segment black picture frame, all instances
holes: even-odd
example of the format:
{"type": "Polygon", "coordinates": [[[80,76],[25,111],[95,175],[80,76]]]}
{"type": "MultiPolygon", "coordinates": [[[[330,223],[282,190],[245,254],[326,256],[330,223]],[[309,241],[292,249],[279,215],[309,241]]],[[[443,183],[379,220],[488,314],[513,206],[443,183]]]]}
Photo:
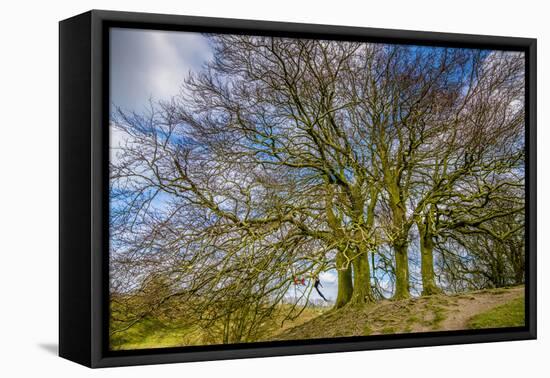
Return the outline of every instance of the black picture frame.
{"type": "Polygon", "coordinates": [[[289,355],[395,348],[536,339],[536,43],[536,39],[335,26],[152,14],[93,10],[62,21],[59,25],[59,124],[60,184],[59,266],[59,356],[90,367],[102,367],[289,355]],[[116,26],[149,29],[249,34],[365,41],[514,50],[526,52],[526,196],[527,226],[526,239],[526,327],[340,338],[245,344],[221,345],[124,351],[108,351],[108,157],[109,91],[108,28],[116,26]]]}

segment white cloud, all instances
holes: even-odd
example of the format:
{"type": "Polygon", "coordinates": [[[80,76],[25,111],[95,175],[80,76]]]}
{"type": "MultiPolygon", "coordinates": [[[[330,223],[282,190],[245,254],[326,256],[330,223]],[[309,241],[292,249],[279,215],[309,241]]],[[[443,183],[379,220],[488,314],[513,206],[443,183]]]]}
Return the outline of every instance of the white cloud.
{"type": "Polygon", "coordinates": [[[111,125],[109,128],[109,144],[110,158],[110,162],[115,164],[119,162],[119,158],[118,156],[120,149],[121,145],[123,145],[129,141],[131,137],[128,133],[118,128],[116,128],[111,125]]]}
{"type": "Polygon", "coordinates": [[[157,99],[167,99],[179,93],[181,84],[191,71],[196,71],[208,60],[212,58],[212,52],[206,37],[198,33],[112,28],[110,38],[110,63],[111,103],[129,110],[141,111],[147,106],[149,98],[157,99]]]}
{"type": "Polygon", "coordinates": [[[332,270],[331,271],[321,272],[319,276],[320,279],[322,283],[326,283],[325,282],[329,284],[335,283],[337,280],[337,275],[336,271],[332,270]]]}

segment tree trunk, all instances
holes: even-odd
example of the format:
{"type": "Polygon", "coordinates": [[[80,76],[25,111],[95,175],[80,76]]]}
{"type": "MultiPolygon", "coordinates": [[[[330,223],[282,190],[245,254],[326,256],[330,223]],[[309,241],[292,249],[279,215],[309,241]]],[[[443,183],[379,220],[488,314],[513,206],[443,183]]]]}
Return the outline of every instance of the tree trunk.
{"type": "Polygon", "coordinates": [[[436,215],[434,206],[430,205],[427,212],[422,220],[417,221],[417,226],[419,234],[420,244],[421,262],[422,292],[422,296],[427,296],[442,293],[435,283],[434,263],[433,252],[434,247],[433,236],[433,223],[436,215]]]}
{"type": "Polygon", "coordinates": [[[409,287],[409,277],[408,254],[408,244],[405,240],[405,242],[398,242],[394,244],[395,262],[396,260],[395,271],[395,291],[393,299],[397,300],[410,298],[409,287]]]}
{"type": "Polygon", "coordinates": [[[354,291],[353,287],[352,278],[352,269],[351,265],[343,254],[342,252],[338,252],[336,258],[336,263],[338,275],[338,289],[336,301],[334,308],[338,309],[346,305],[351,299],[354,291]]]}
{"type": "Polygon", "coordinates": [[[517,285],[524,284],[525,278],[524,280],[525,274],[525,260],[524,256],[523,247],[515,243],[511,244],[511,259],[514,275],[514,284],[517,285]]]}
{"type": "Polygon", "coordinates": [[[398,182],[395,178],[391,176],[391,169],[384,175],[390,175],[386,182],[389,198],[389,203],[392,214],[392,233],[394,239],[392,245],[395,257],[395,290],[393,298],[397,300],[402,299],[410,298],[409,287],[408,245],[408,235],[409,227],[407,221],[405,203],[401,189],[398,182]]]}
{"type": "Polygon", "coordinates": [[[356,256],[353,261],[353,270],[354,286],[353,295],[351,299],[351,303],[356,304],[366,304],[374,301],[371,283],[371,276],[369,260],[369,255],[367,251],[365,251],[356,256]]]}
{"type": "Polygon", "coordinates": [[[433,251],[434,245],[431,233],[426,230],[420,230],[420,242],[422,287],[423,285],[422,295],[427,296],[440,293],[442,291],[437,286],[435,282],[434,264],[433,251]]]}

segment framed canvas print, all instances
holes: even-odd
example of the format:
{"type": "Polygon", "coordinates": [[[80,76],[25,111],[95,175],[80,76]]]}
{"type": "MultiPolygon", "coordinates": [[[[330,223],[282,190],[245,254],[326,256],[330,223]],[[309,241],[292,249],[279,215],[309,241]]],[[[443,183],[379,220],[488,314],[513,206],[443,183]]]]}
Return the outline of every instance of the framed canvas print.
{"type": "Polygon", "coordinates": [[[536,338],[536,196],[535,191],[536,41],[532,39],[252,21],[104,11],[92,11],[60,22],[60,356],[91,367],[98,367],[528,339],[536,338]]]}

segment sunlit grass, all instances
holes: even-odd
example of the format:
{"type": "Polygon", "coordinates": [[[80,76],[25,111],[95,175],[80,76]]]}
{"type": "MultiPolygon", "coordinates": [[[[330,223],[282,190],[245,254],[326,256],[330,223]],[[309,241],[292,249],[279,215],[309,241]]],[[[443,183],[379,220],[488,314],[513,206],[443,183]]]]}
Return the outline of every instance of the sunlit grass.
{"type": "Polygon", "coordinates": [[[490,328],[512,327],[525,326],[525,305],[524,296],[513,300],[503,305],[494,308],[486,312],[478,314],[470,319],[468,323],[469,328],[475,329],[490,328]]]}
{"type": "MultiPolygon", "coordinates": [[[[155,318],[149,317],[140,321],[126,330],[116,333],[111,336],[111,348],[114,350],[125,350],[155,348],[177,347],[197,345],[214,344],[218,343],[209,339],[206,331],[196,326],[191,326],[185,321],[178,321],[177,319],[165,320],[162,321],[155,318]]],[[[306,307],[303,311],[298,314],[299,309],[295,310],[296,314],[295,316],[283,322],[284,318],[282,314],[292,310],[290,305],[281,305],[281,313],[274,317],[270,323],[270,331],[266,338],[267,341],[273,336],[293,327],[300,325],[322,314],[327,308],[315,307],[306,307]]]]}

